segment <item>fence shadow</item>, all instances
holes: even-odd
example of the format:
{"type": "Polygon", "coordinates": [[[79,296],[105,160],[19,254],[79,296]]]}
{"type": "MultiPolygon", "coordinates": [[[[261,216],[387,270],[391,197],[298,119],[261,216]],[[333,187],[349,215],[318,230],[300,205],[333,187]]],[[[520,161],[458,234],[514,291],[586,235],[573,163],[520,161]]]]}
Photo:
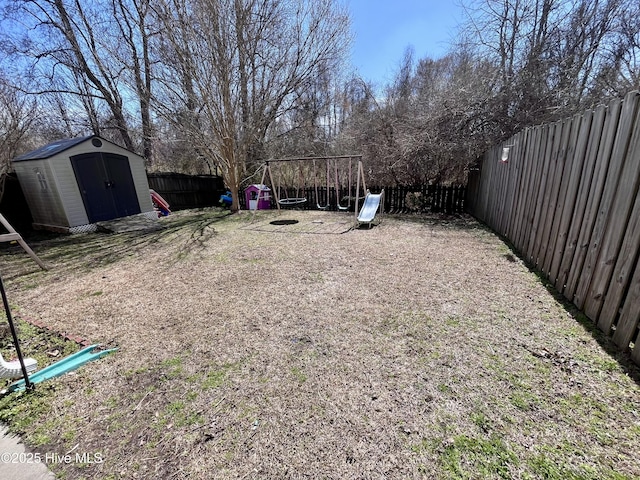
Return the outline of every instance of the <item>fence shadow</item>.
{"type": "Polygon", "coordinates": [[[512,252],[505,255],[508,260],[514,262],[518,259],[535,275],[548,292],[563,308],[599,345],[606,354],[620,365],[624,372],[640,386],[640,367],[634,363],[628,351],[621,351],[618,346],[614,343],[611,337],[599,330],[595,322],[590,319],[571,302],[563,296],[545,276],[543,272],[530,263],[514,246],[507,238],[495,232],[486,226],[486,231],[490,231],[498,236],[512,252]]]}
{"type": "Polygon", "coordinates": [[[385,213],[385,217],[398,218],[403,221],[420,224],[425,226],[464,231],[470,231],[487,232],[495,234],[495,232],[469,214],[465,213],[450,214],[444,213],[413,213],[409,214],[403,213],[398,214],[394,213],[385,213]]]}

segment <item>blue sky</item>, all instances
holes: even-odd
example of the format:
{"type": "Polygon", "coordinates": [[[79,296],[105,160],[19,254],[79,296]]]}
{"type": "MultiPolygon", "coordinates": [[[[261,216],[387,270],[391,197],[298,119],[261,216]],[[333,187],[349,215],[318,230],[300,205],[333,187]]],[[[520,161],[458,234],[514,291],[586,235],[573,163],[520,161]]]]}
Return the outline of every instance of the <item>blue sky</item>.
{"type": "Polygon", "coordinates": [[[462,10],[457,0],[345,0],[351,14],[352,28],[355,37],[352,48],[352,64],[364,79],[372,81],[379,86],[391,80],[399,65],[407,45],[413,45],[416,60],[428,56],[435,58],[443,56],[455,35],[455,30],[462,20],[462,10]]]}

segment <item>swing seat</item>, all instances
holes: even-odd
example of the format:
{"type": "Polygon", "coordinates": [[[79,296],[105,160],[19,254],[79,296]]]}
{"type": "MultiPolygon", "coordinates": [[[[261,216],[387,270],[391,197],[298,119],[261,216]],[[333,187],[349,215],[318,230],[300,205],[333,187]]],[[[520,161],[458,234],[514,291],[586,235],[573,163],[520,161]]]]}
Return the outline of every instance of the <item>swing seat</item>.
{"type": "Polygon", "coordinates": [[[288,198],[280,199],[278,203],[281,205],[286,206],[293,206],[306,203],[308,199],[304,198],[300,197],[301,198],[288,198]]]}
{"type": "MultiPolygon", "coordinates": [[[[0,378],[8,379],[21,378],[23,375],[20,363],[18,360],[8,361],[4,360],[0,353],[0,378]]],[[[25,358],[24,361],[27,373],[33,373],[37,368],[37,361],[32,358],[25,358]]]]}

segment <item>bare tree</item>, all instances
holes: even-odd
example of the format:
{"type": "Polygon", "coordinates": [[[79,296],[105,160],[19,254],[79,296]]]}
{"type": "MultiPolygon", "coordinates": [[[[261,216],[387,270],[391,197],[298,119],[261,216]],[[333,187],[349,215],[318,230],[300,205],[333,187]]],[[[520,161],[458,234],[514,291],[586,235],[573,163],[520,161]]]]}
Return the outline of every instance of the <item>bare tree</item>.
{"type": "Polygon", "coordinates": [[[167,118],[179,124],[198,151],[213,164],[219,167],[234,199],[232,210],[238,210],[238,191],[247,165],[263,158],[269,129],[277,119],[296,106],[296,100],[323,71],[337,67],[343,58],[349,38],[348,15],[332,0],[196,0],[189,1],[165,0],[157,12],[164,24],[163,58],[167,72],[158,109],[167,118]]]}
{"type": "Polygon", "coordinates": [[[622,98],[628,91],[640,89],[640,4],[636,3],[631,5],[627,5],[619,18],[619,29],[620,35],[617,41],[608,45],[609,55],[604,66],[598,73],[595,84],[592,88],[591,95],[595,97],[609,97],[614,96],[622,98]]]}
{"type": "Polygon", "coordinates": [[[124,66],[129,79],[127,83],[133,88],[137,96],[143,145],[142,152],[148,164],[152,164],[153,154],[152,142],[153,138],[153,126],[151,112],[153,74],[152,69],[154,61],[151,57],[152,42],[157,28],[152,17],[151,0],[111,0],[112,12],[125,47],[116,50],[120,65],[124,66]]]}
{"type": "Polygon", "coordinates": [[[630,0],[474,0],[467,2],[468,29],[476,34],[466,37],[479,54],[496,65],[500,81],[497,94],[499,113],[493,120],[501,123],[504,136],[533,123],[553,120],[568,115],[603,99],[595,93],[601,73],[612,65],[619,67],[619,58],[628,56],[634,47],[621,41],[624,11],[637,9],[637,3],[630,0]],[[615,52],[615,47],[621,47],[623,51],[615,52]]]}
{"type": "Polygon", "coordinates": [[[125,146],[132,150],[136,150],[133,132],[137,125],[141,125],[144,156],[151,162],[152,121],[150,111],[152,78],[151,71],[150,41],[153,34],[148,0],[94,0],[90,2],[55,0],[8,0],[9,14],[5,21],[13,20],[11,31],[16,32],[5,45],[17,59],[28,60],[32,84],[26,92],[40,95],[57,94],[59,99],[74,97],[85,107],[89,127],[98,135],[105,123],[98,118],[99,102],[108,108],[113,125],[125,146]]]}
{"type": "Polygon", "coordinates": [[[343,88],[343,81],[340,72],[336,72],[332,69],[323,68],[312,82],[299,91],[295,92],[290,109],[278,117],[277,121],[272,123],[267,133],[268,142],[265,152],[269,157],[287,157],[337,155],[358,150],[350,146],[343,145],[338,141],[341,131],[345,124],[347,113],[344,107],[343,88]]]}
{"type": "Polygon", "coordinates": [[[6,83],[3,78],[0,78],[0,201],[3,197],[5,174],[11,170],[11,161],[20,151],[23,146],[23,143],[36,117],[36,112],[35,103],[27,99],[17,91],[6,83]]]}
{"type": "Polygon", "coordinates": [[[414,64],[410,52],[405,55],[394,80],[386,89],[384,97],[370,104],[368,115],[359,114],[353,123],[361,127],[361,141],[371,173],[372,181],[385,184],[457,183],[464,181],[466,167],[484,150],[495,133],[485,119],[495,87],[495,67],[467,52],[460,51],[436,60],[425,58],[414,64]]]}

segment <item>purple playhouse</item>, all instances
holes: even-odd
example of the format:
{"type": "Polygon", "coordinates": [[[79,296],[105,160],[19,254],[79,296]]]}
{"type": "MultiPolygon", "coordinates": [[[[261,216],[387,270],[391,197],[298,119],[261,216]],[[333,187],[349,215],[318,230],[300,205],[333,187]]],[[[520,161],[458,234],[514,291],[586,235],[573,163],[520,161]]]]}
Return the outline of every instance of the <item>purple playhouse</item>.
{"type": "Polygon", "coordinates": [[[244,192],[245,194],[246,205],[249,210],[255,210],[270,209],[271,207],[270,188],[263,184],[252,184],[246,188],[244,192]]]}

